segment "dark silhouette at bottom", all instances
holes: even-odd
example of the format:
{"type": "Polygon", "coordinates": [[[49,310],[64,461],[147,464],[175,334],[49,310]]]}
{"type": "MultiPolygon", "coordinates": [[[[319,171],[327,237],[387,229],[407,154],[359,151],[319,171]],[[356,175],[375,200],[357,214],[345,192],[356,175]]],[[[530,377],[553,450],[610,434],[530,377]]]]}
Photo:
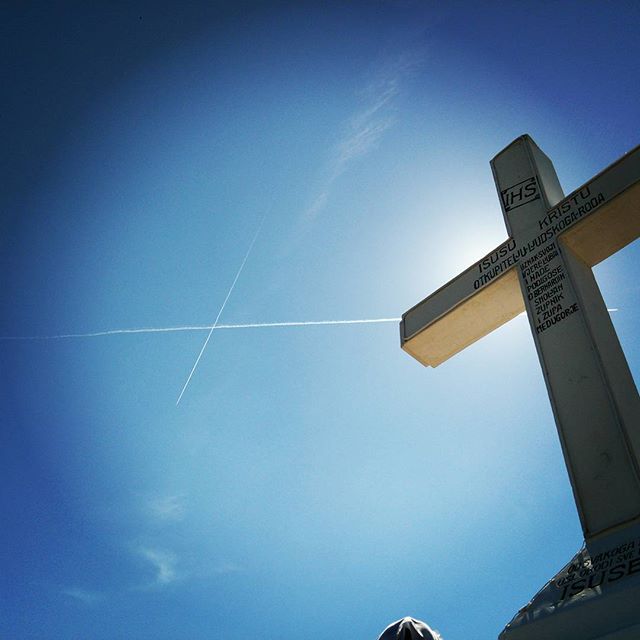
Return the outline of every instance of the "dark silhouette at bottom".
{"type": "Polygon", "coordinates": [[[433,630],[425,623],[411,617],[405,617],[391,624],[383,631],[377,640],[443,640],[438,632],[433,630]]]}

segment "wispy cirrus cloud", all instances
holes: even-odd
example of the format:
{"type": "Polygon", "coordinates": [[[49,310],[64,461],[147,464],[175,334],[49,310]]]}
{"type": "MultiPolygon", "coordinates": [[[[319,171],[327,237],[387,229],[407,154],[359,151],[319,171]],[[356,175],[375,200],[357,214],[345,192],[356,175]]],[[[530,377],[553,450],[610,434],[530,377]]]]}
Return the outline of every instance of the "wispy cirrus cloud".
{"type": "Polygon", "coordinates": [[[169,584],[178,579],[176,567],[178,560],[177,556],[173,552],[163,549],[147,547],[140,547],[138,550],[139,555],[151,564],[155,572],[154,586],[164,586],[169,584]]]}
{"type": "Polygon", "coordinates": [[[220,575],[224,575],[243,572],[245,569],[237,564],[230,562],[224,561],[215,566],[213,570],[214,573],[220,575]]]}
{"type": "Polygon", "coordinates": [[[181,521],[185,517],[186,511],[184,502],[185,496],[182,494],[171,494],[169,495],[159,496],[149,499],[146,506],[149,513],[157,520],[163,522],[176,522],[181,521]]]}
{"type": "Polygon", "coordinates": [[[332,148],[320,188],[303,215],[303,222],[313,221],[326,205],[332,188],[337,179],[346,171],[351,163],[371,152],[377,145],[383,135],[394,123],[393,102],[399,93],[403,81],[417,66],[419,59],[416,55],[403,54],[388,60],[377,70],[374,78],[360,93],[363,97],[363,108],[350,117],[344,124],[344,133],[332,148]]]}
{"type": "Polygon", "coordinates": [[[69,587],[61,590],[61,593],[69,597],[86,605],[93,605],[104,599],[104,595],[99,592],[93,591],[78,587],[69,587]]]}

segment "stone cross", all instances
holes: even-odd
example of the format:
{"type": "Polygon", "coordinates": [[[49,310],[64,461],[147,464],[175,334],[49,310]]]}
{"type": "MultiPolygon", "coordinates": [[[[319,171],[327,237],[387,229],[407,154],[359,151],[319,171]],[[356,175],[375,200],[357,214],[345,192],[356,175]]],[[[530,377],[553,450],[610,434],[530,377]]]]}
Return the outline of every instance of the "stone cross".
{"type": "Polygon", "coordinates": [[[509,237],[494,250],[403,315],[400,327],[402,348],[424,365],[435,367],[515,316],[526,311],[542,369],[587,546],[508,624],[501,638],[599,638],[621,628],[634,629],[615,638],[640,638],[640,482],[640,398],[591,268],[640,236],[640,146],[635,148],[565,198],[551,161],[527,134],[514,141],[490,161],[509,237]]]}

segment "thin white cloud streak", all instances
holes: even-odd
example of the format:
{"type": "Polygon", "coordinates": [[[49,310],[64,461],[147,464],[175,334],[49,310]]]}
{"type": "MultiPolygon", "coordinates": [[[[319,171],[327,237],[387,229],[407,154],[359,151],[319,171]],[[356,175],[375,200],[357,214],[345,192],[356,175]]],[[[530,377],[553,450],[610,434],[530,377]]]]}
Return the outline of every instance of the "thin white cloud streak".
{"type": "Polygon", "coordinates": [[[402,56],[397,60],[387,63],[378,73],[378,78],[363,91],[369,100],[367,106],[347,120],[343,137],[334,145],[332,155],[325,170],[325,178],[318,193],[303,215],[303,221],[309,222],[316,218],[327,202],[333,184],[347,169],[350,163],[372,151],[387,129],[393,124],[394,120],[388,110],[393,100],[399,94],[401,79],[412,66],[402,56]]]}
{"type": "Polygon", "coordinates": [[[175,568],[177,561],[177,557],[171,552],[155,548],[142,547],[138,551],[141,556],[151,563],[156,572],[155,581],[156,585],[166,585],[176,580],[177,576],[175,568]]]}
{"type": "Polygon", "coordinates": [[[184,495],[168,495],[149,500],[147,504],[148,509],[154,518],[163,522],[175,522],[180,521],[184,518],[186,510],[184,504],[184,495]]]}
{"type": "Polygon", "coordinates": [[[223,562],[216,566],[213,570],[214,573],[220,575],[225,575],[235,573],[243,572],[244,568],[240,566],[230,562],[223,562]]]}
{"type": "Polygon", "coordinates": [[[0,341],[28,341],[73,339],[132,334],[144,334],[223,330],[233,330],[263,328],[292,327],[321,326],[348,325],[360,325],[398,322],[402,319],[400,317],[387,318],[305,321],[274,322],[260,323],[203,325],[192,325],[165,327],[127,328],[92,332],[49,335],[14,336],[0,336],[0,341]]]}
{"type": "Polygon", "coordinates": [[[68,596],[87,605],[94,605],[105,597],[100,593],[76,587],[72,587],[70,588],[66,588],[61,591],[63,594],[68,596]]]}
{"type": "Polygon", "coordinates": [[[193,366],[176,402],[176,406],[178,406],[192,378],[202,356],[215,329],[227,303],[243,270],[249,256],[261,230],[268,212],[263,216],[240,266],[237,272],[229,290],[212,326],[193,366]]]}
{"type": "Polygon", "coordinates": [[[337,145],[337,154],[330,166],[329,175],[324,184],[322,189],[305,212],[304,219],[308,221],[314,220],[327,203],[331,189],[334,183],[347,169],[350,162],[358,157],[365,155],[373,149],[382,135],[392,124],[391,118],[377,122],[363,122],[361,126],[337,145]]]}
{"type": "Polygon", "coordinates": [[[385,103],[381,103],[353,119],[359,124],[351,126],[354,130],[336,145],[335,156],[330,164],[327,177],[319,193],[305,212],[304,221],[310,221],[316,218],[319,213],[325,206],[328,200],[331,189],[336,180],[346,171],[349,163],[357,158],[365,155],[372,150],[385,131],[391,126],[392,122],[390,118],[376,122],[369,122],[364,118],[372,116],[385,103]]]}

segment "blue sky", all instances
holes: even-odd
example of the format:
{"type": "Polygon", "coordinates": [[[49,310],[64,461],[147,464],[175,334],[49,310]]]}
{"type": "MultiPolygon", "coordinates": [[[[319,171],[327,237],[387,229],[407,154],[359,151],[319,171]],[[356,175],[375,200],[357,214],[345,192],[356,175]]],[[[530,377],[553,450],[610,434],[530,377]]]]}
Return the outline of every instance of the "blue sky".
{"type": "MultiPolygon", "coordinates": [[[[527,131],[553,160],[567,193],[637,144],[640,11],[635,3],[431,3],[374,1],[358,3],[165,3],[15,4],[3,9],[2,207],[0,336],[47,336],[128,328],[209,325],[214,321],[262,219],[261,230],[220,318],[220,324],[395,318],[506,238],[488,160],[517,136],[527,131]]],[[[423,619],[449,639],[492,638],[581,545],[581,533],[527,319],[522,315],[435,370],[425,369],[400,350],[397,323],[217,330],[212,337],[178,407],[175,403],[206,337],[207,330],[47,340],[0,340],[2,512],[0,634],[13,638],[230,638],[250,632],[266,639],[374,638],[391,621],[408,614],[423,619]]],[[[638,243],[597,266],[596,274],[636,380],[640,374],[638,243]]]]}

